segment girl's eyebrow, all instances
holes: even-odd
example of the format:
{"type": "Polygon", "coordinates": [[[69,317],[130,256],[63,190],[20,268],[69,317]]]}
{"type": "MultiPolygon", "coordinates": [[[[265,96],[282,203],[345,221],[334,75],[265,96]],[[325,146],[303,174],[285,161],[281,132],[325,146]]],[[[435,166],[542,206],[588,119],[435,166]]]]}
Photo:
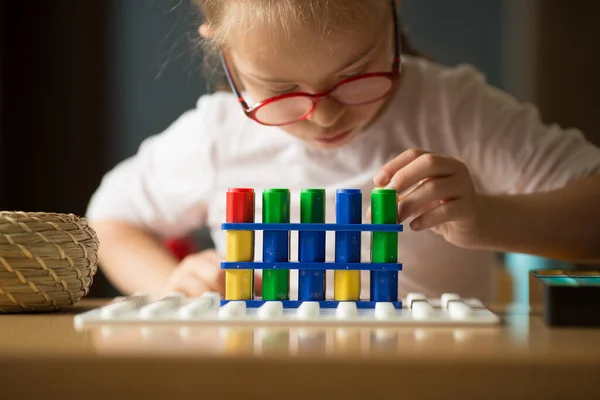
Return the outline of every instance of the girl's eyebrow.
{"type": "Polygon", "coordinates": [[[377,47],[377,43],[375,46],[370,46],[368,50],[364,53],[359,54],[359,55],[352,59],[350,61],[337,71],[338,73],[355,65],[367,58],[375,51],[376,51],[378,46],[377,47]]]}
{"type": "MultiPolygon", "coordinates": [[[[369,46],[366,52],[362,52],[357,56],[352,58],[348,63],[344,64],[341,68],[336,71],[336,73],[339,73],[362,61],[367,58],[378,49],[379,40],[373,45],[369,46]]],[[[251,77],[263,81],[273,83],[287,84],[292,81],[277,77],[267,77],[258,75],[251,73],[247,73],[245,74],[251,77]]]]}
{"type": "Polygon", "coordinates": [[[247,75],[252,78],[267,82],[274,83],[286,84],[291,82],[291,81],[280,78],[265,77],[251,73],[244,73],[247,75]]]}

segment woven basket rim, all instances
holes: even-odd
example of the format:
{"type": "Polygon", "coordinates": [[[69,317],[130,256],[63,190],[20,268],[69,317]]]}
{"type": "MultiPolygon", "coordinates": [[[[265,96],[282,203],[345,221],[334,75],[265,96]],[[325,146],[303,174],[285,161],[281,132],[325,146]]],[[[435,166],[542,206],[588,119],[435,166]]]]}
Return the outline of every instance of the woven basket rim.
{"type": "Polygon", "coordinates": [[[0,311],[8,312],[15,311],[36,311],[56,309],[73,305],[88,294],[98,267],[98,251],[99,243],[96,233],[89,225],[86,219],[71,213],[7,211],[0,211],[0,311]]]}

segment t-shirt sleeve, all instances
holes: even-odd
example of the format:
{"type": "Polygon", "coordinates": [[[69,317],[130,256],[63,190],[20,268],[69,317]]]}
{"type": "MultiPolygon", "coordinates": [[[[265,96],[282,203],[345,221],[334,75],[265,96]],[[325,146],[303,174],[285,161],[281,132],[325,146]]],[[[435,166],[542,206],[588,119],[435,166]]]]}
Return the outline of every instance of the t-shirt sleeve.
{"type": "Polygon", "coordinates": [[[207,109],[207,99],[200,98],[196,108],[184,113],[162,133],[150,137],[144,140],[135,155],[118,164],[104,176],[98,188],[91,198],[87,212],[87,218],[91,220],[115,220],[134,224],[164,237],[181,235],[202,226],[206,220],[208,202],[212,192],[215,170],[214,154],[215,146],[213,136],[215,129],[209,125],[212,118],[207,114],[212,111],[207,109]]]}
{"type": "Polygon", "coordinates": [[[572,128],[564,129],[555,124],[544,124],[536,108],[530,104],[518,102],[514,98],[486,83],[482,75],[470,67],[460,67],[445,83],[445,96],[450,117],[453,121],[450,125],[456,142],[452,146],[469,167],[473,176],[484,191],[491,193],[517,194],[558,189],[573,181],[591,174],[600,173],[600,149],[587,140],[581,131],[572,128]]]}

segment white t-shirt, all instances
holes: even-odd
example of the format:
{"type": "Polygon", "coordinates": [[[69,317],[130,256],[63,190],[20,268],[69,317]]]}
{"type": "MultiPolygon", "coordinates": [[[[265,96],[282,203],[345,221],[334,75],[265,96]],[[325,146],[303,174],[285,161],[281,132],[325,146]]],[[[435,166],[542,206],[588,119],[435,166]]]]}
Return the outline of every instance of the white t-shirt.
{"type": "MultiPolygon", "coordinates": [[[[478,190],[487,193],[524,193],[555,189],[583,176],[600,171],[600,149],[587,142],[579,131],[542,125],[533,106],[520,104],[505,94],[487,85],[482,75],[469,66],[447,67],[416,58],[405,57],[403,85],[384,114],[365,132],[350,143],[336,150],[314,150],[278,128],[262,126],[245,117],[234,94],[220,93],[201,96],[195,109],[185,113],[166,130],[145,140],[136,155],[122,162],[106,175],[89,203],[88,219],[118,219],[141,225],[163,236],[183,235],[202,226],[208,227],[218,250],[224,255],[225,235],[220,226],[225,220],[225,194],[229,187],[250,187],[256,190],[256,221],[261,221],[261,191],[266,188],[282,187],[291,189],[291,220],[299,222],[299,191],[303,188],[324,188],[328,191],[326,221],[335,222],[335,190],[341,188],[360,188],[363,192],[365,221],[375,174],[382,165],[406,149],[417,148],[445,154],[462,160],[469,168],[478,190]]],[[[404,265],[399,277],[400,295],[418,291],[434,297],[449,291],[488,300],[494,295],[493,277],[494,253],[456,248],[431,231],[413,232],[407,224],[399,236],[399,261],[404,265]]],[[[362,298],[369,298],[369,273],[362,272],[362,298]]],[[[327,233],[327,260],[334,260],[333,234],[327,233]]],[[[362,238],[364,260],[369,260],[369,235],[365,233],[362,238]]],[[[297,260],[297,236],[292,234],[291,259],[297,260]]],[[[297,275],[292,271],[290,283],[292,296],[297,291],[297,275]]],[[[256,241],[256,255],[259,260],[262,253],[261,232],[256,241]]],[[[333,295],[333,274],[328,274],[327,295],[333,295]]]]}

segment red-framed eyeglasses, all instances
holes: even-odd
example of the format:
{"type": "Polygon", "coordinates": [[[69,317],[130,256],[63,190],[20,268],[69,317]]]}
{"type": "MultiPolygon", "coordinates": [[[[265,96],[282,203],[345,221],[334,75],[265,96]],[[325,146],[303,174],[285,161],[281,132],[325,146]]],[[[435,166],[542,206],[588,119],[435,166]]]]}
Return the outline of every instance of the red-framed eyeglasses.
{"type": "Polygon", "coordinates": [[[395,0],[391,0],[394,24],[395,53],[391,72],[376,72],[366,73],[343,80],[328,90],[318,93],[292,92],[268,98],[259,102],[253,106],[249,107],[235,83],[227,61],[222,50],[219,54],[228,82],[235,93],[246,115],[260,124],[271,126],[280,126],[304,120],[312,113],[321,99],[329,98],[343,105],[354,106],[369,104],[381,100],[389,94],[400,75],[400,44],[398,22],[396,12],[395,0]]]}

